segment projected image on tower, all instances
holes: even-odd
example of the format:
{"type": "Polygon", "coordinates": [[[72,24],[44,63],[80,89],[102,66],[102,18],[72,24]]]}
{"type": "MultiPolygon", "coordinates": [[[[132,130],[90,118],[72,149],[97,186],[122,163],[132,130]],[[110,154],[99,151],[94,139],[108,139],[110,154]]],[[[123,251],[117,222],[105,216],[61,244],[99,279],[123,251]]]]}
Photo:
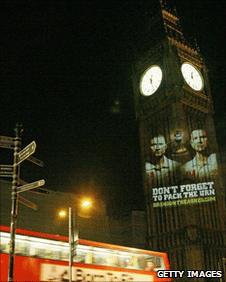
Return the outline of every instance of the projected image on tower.
{"type": "Polygon", "coordinates": [[[187,141],[182,130],[176,130],[172,138],[167,138],[167,136],[159,132],[149,135],[148,143],[148,152],[145,164],[145,171],[146,183],[151,194],[151,199],[154,207],[169,206],[173,206],[206,202],[215,200],[215,195],[214,180],[218,173],[218,169],[216,153],[211,151],[209,144],[207,132],[205,129],[199,128],[191,131],[188,135],[187,141]]]}

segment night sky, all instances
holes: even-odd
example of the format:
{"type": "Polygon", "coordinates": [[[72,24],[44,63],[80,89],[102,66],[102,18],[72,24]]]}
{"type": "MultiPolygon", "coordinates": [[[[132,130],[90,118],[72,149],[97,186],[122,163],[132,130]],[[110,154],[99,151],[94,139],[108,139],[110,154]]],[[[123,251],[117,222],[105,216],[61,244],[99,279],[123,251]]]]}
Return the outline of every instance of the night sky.
{"type": "MultiPolygon", "coordinates": [[[[24,180],[32,181],[42,178],[46,179],[46,188],[77,193],[90,193],[105,200],[111,212],[125,212],[133,208],[142,208],[143,202],[141,183],[141,171],[139,167],[139,156],[138,139],[134,113],[131,72],[143,31],[153,11],[153,3],[157,0],[135,1],[89,1],[85,0],[67,1],[22,1],[1,1],[0,7],[5,17],[1,28],[3,43],[0,47],[1,53],[0,133],[2,135],[13,136],[13,129],[18,121],[24,124],[23,147],[33,140],[37,143],[36,157],[44,161],[45,167],[39,168],[27,162],[21,167],[24,180]]],[[[179,0],[175,2],[186,39],[196,39],[209,70],[209,74],[215,108],[215,118],[217,122],[218,141],[222,147],[226,136],[225,115],[225,40],[224,28],[225,24],[226,1],[179,0]]],[[[10,154],[1,148],[0,155],[10,154]]]]}

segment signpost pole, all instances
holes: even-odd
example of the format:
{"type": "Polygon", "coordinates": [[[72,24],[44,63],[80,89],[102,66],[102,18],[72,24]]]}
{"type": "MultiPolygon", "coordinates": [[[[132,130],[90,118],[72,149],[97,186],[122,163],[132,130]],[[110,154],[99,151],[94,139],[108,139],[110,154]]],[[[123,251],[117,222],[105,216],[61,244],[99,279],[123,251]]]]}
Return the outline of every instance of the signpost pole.
{"type": "Polygon", "coordinates": [[[15,129],[15,135],[14,156],[13,169],[12,190],[11,197],[12,201],[11,210],[11,216],[10,233],[10,237],[9,258],[8,280],[9,282],[13,281],[14,265],[15,244],[16,226],[18,211],[18,199],[17,188],[19,179],[20,167],[17,163],[17,157],[19,150],[20,152],[21,144],[21,139],[23,128],[22,130],[22,125],[17,123],[15,129]]]}
{"type": "Polygon", "coordinates": [[[73,248],[73,226],[72,209],[70,206],[68,209],[68,219],[69,235],[69,282],[72,282],[72,272],[73,256],[72,250],[73,248]]]}

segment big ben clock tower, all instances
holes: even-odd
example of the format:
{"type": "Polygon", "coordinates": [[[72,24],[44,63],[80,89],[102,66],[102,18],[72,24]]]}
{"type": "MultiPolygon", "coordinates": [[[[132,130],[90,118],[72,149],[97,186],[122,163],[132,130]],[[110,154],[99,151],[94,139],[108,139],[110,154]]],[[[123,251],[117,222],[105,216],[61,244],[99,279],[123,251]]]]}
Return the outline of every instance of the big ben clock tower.
{"type": "Polygon", "coordinates": [[[141,52],[134,68],[133,79],[136,113],[139,126],[143,180],[146,202],[148,229],[148,244],[151,249],[164,251],[168,251],[172,269],[187,270],[214,270],[221,269],[222,262],[225,255],[225,235],[223,225],[223,220],[225,212],[224,195],[224,186],[221,174],[213,117],[214,111],[208,77],[208,70],[198,48],[186,40],[181,29],[179,19],[174,8],[170,7],[170,2],[161,0],[156,12],[151,21],[148,40],[142,44],[141,52]]]}

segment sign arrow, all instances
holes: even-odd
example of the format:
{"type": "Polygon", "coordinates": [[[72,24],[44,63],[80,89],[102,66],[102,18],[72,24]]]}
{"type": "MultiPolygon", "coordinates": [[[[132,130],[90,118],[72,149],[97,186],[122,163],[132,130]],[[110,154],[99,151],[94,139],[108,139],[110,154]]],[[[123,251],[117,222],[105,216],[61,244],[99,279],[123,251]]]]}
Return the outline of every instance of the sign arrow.
{"type": "Polygon", "coordinates": [[[13,166],[11,165],[0,165],[0,177],[12,177],[13,173],[13,166]]]}
{"type": "Polygon", "coordinates": [[[41,180],[40,180],[30,183],[26,184],[22,186],[17,187],[17,193],[19,193],[33,189],[37,188],[38,187],[43,186],[45,184],[45,180],[43,179],[41,180]]]}
{"type": "Polygon", "coordinates": [[[14,149],[14,145],[12,144],[5,143],[1,141],[0,142],[0,147],[3,148],[10,149],[14,149]]]}
{"type": "Polygon", "coordinates": [[[20,185],[24,185],[29,183],[20,178],[18,181],[20,185]]]}
{"type": "Polygon", "coordinates": [[[27,160],[41,167],[45,166],[44,165],[44,162],[32,156],[31,156],[27,158],[27,160]]]}
{"type": "MultiPolygon", "coordinates": [[[[30,190],[29,192],[37,194],[47,194],[51,193],[47,190],[43,188],[38,188],[34,190],[30,190]]],[[[27,182],[21,179],[19,179],[19,184],[22,185],[29,184],[27,182]]]]}
{"type": "Polygon", "coordinates": [[[8,171],[12,172],[13,170],[13,166],[11,165],[0,165],[0,172],[4,171],[8,171]]]}
{"type": "Polygon", "coordinates": [[[47,194],[51,193],[47,190],[42,188],[36,188],[35,190],[31,190],[29,191],[30,193],[41,194],[47,194]]]}
{"type": "Polygon", "coordinates": [[[12,178],[10,177],[12,177],[12,173],[4,173],[0,172],[0,177],[12,178]]]}
{"type": "Polygon", "coordinates": [[[24,161],[25,160],[34,153],[36,149],[36,145],[35,141],[32,141],[32,142],[19,152],[17,156],[17,165],[24,161]]]}
{"type": "Polygon", "coordinates": [[[0,136],[0,147],[9,149],[13,149],[14,147],[14,138],[12,137],[4,136],[0,136]]]}
{"type": "Polygon", "coordinates": [[[13,144],[14,144],[14,137],[2,136],[0,136],[0,141],[4,143],[13,144]]]}
{"type": "Polygon", "coordinates": [[[34,210],[38,210],[38,206],[34,203],[25,198],[20,195],[19,194],[19,199],[18,199],[20,203],[34,210]]]}

